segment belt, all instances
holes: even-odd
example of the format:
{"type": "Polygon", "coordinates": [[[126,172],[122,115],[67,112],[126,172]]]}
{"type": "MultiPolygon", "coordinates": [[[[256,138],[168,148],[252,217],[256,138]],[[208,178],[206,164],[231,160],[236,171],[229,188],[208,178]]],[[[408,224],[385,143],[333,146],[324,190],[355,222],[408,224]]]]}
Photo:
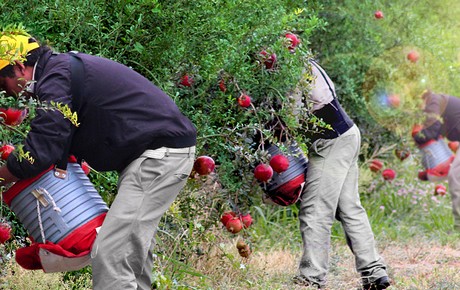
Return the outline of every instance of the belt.
{"type": "Polygon", "coordinates": [[[155,149],[149,149],[145,151],[147,152],[157,154],[163,154],[166,156],[168,156],[170,154],[195,154],[196,150],[196,147],[194,146],[190,146],[192,147],[180,148],[176,148],[162,147],[155,149]]]}

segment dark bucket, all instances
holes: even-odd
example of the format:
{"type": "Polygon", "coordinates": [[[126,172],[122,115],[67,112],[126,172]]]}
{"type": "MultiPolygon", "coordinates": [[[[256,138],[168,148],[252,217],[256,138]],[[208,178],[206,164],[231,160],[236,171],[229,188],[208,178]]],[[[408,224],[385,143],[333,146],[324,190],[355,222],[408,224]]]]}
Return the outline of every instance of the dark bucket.
{"type": "Polygon", "coordinates": [[[261,184],[261,185],[266,195],[263,200],[268,203],[273,203],[284,206],[294,204],[300,197],[305,181],[306,174],[308,166],[308,159],[298,145],[294,143],[288,147],[286,152],[281,151],[280,148],[275,145],[271,145],[266,149],[272,157],[273,156],[280,154],[286,155],[289,161],[289,166],[287,170],[280,173],[274,172],[271,180],[265,184],[261,184]]]}

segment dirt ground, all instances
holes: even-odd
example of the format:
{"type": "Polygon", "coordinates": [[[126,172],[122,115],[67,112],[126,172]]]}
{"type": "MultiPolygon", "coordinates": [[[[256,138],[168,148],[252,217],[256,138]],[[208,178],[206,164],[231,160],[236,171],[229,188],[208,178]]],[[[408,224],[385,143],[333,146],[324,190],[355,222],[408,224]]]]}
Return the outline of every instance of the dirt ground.
{"type": "MultiPolygon", "coordinates": [[[[406,245],[390,244],[380,248],[380,253],[387,263],[389,275],[393,285],[388,289],[432,290],[437,289],[460,289],[460,246],[442,245],[425,242],[419,242],[406,245]]],[[[331,265],[326,290],[339,290],[360,289],[360,278],[355,269],[353,256],[348,248],[344,244],[333,248],[330,259],[331,265]]],[[[287,272],[295,273],[297,267],[298,255],[281,251],[268,253],[255,253],[251,265],[265,272],[267,276],[278,276],[287,282],[272,289],[310,289],[305,287],[296,286],[288,282],[290,277],[286,276],[287,272]]]]}

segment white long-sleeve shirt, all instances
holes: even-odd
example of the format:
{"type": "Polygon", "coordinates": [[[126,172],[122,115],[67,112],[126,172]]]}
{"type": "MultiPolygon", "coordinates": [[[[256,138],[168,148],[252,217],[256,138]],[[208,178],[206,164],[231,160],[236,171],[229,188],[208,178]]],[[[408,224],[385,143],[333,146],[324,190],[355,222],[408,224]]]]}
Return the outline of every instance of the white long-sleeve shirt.
{"type": "Polygon", "coordinates": [[[327,74],[316,62],[310,61],[308,66],[305,70],[300,84],[290,96],[294,101],[292,110],[294,115],[298,115],[300,110],[305,107],[307,103],[310,112],[318,111],[333,100],[335,93],[335,88],[334,84],[327,74]],[[308,89],[308,95],[303,93],[308,89]],[[325,76],[321,75],[321,71],[325,76]],[[304,100],[303,96],[307,97],[304,100]],[[330,92],[332,88],[333,92],[330,92]]]}
{"type": "Polygon", "coordinates": [[[308,95],[309,101],[313,104],[312,111],[316,111],[322,108],[333,100],[335,93],[335,88],[334,84],[325,71],[315,62],[311,61],[311,72],[313,79],[311,85],[311,89],[308,95]],[[332,93],[331,88],[333,91],[332,93]]]}

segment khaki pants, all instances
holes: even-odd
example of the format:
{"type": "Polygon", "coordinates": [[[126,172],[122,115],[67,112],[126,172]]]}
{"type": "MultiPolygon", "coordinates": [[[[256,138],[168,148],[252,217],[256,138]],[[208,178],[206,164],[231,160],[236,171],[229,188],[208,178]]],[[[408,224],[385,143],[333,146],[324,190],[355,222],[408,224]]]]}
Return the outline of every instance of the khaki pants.
{"type": "Polygon", "coordinates": [[[454,218],[454,226],[456,230],[460,231],[460,153],[458,149],[456,155],[456,156],[450,167],[448,177],[449,192],[451,196],[452,204],[452,210],[454,218]]]}
{"type": "Polygon", "coordinates": [[[383,260],[376,251],[374,236],[365,211],[361,204],[358,189],[358,177],[359,171],[357,162],[360,148],[361,136],[358,128],[354,126],[342,135],[334,139],[320,139],[314,142],[310,151],[306,186],[301,198],[299,218],[300,224],[300,229],[304,247],[299,268],[300,275],[312,282],[322,286],[326,283],[326,276],[329,266],[329,259],[331,228],[336,217],[342,223],[348,244],[355,257],[356,269],[362,275],[364,283],[370,283],[383,276],[387,276],[386,267],[383,260]]]}
{"type": "Polygon", "coordinates": [[[150,289],[153,264],[152,250],[155,243],[155,236],[160,219],[173,202],[185,184],[192,169],[195,155],[195,147],[180,149],[172,149],[162,148],[155,150],[147,150],[137,159],[132,162],[119,176],[118,193],[106,217],[94,244],[91,255],[92,259],[93,289],[123,290],[134,289],[150,289]]]}

